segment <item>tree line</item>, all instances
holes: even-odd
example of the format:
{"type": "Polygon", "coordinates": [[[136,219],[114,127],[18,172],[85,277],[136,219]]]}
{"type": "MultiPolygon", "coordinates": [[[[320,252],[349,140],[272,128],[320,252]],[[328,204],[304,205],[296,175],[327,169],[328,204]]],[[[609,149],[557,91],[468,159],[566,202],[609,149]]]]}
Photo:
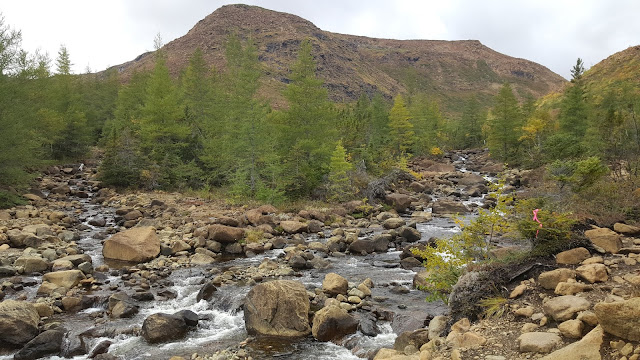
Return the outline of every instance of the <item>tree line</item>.
{"type": "Polygon", "coordinates": [[[470,96],[457,116],[441,112],[438,103],[423,94],[401,94],[390,100],[379,94],[364,94],[354,103],[340,104],[331,102],[322,81],[316,74],[312,40],[302,42],[282,95],[286,100],[286,108],[274,109],[258,93],[264,72],[254,43],[235,34],[229,35],[225,50],[227,64],[224,71],[209,67],[200,48],[195,50],[186,66],[177,78],[171,77],[160,39],[156,40],[155,63],[153,69],[136,73],[123,85],[115,68],[96,74],[72,75],[70,55],[63,45],[53,63],[43,54],[28,54],[20,48],[20,34],[1,21],[0,29],[0,191],[6,199],[13,189],[26,188],[36,169],[44,164],[78,160],[87,156],[90,147],[97,145],[105,154],[98,173],[105,184],[119,187],[172,190],[224,187],[232,197],[270,202],[311,197],[340,201],[352,197],[369,176],[379,176],[396,167],[404,167],[412,156],[440,156],[448,149],[488,147],[495,158],[516,165],[535,167],[558,160],[578,159],[591,155],[635,169],[640,151],[636,113],[638,94],[631,88],[622,88],[603,95],[598,103],[591,102],[582,78],[584,70],[580,59],[573,70],[571,84],[553,105],[525,97],[518,98],[509,84],[505,83],[489,107],[470,96]]]}

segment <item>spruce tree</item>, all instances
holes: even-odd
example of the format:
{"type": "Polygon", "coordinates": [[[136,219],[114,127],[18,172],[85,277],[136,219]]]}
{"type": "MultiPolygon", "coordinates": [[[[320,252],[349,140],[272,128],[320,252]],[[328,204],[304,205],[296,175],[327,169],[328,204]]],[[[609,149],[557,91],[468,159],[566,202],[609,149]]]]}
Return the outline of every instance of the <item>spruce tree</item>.
{"type": "Polygon", "coordinates": [[[492,155],[501,160],[507,162],[518,161],[518,147],[523,123],[519,105],[515,96],[509,83],[505,83],[500,90],[494,101],[495,104],[488,118],[487,123],[488,143],[492,155]]]}
{"type": "Polygon", "coordinates": [[[331,155],[329,167],[328,180],[328,200],[338,202],[342,201],[343,202],[353,196],[354,190],[348,173],[353,170],[353,165],[348,161],[348,157],[345,149],[342,144],[342,141],[338,141],[334,150],[331,155]]]}

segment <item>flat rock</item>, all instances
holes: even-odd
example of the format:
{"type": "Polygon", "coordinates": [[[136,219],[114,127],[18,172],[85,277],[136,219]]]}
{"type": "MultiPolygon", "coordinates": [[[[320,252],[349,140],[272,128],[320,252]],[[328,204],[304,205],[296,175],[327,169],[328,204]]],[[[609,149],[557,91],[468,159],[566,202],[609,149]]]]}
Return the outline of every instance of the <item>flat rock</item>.
{"type": "Polygon", "coordinates": [[[583,247],[578,247],[580,248],[576,248],[561,252],[556,255],[556,263],[563,265],[575,265],[580,263],[590,257],[590,253],[587,249],[583,247]]]}
{"type": "Polygon", "coordinates": [[[584,234],[593,244],[603,249],[604,251],[615,254],[618,253],[622,246],[621,236],[617,233],[607,228],[595,228],[597,229],[586,230],[584,234]]]}
{"type": "Polygon", "coordinates": [[[519,344],[519,348],[520,352],[524,352],[547,353],[551,352],[554,348],[562,344],[562,339],[558,335],[554,333],[542,332],[529,332],[521,335],[517,340],[519,344]]]}
{"type": "Polygon", "coordinates": [[[640,235],[640,227],[629,225],[622,223],[615,223],[614,226],[614,231],[618,233],[622,234],[626,236],[633,236],[640,235]]]}
{"type": "Polygon", "coordinates": [[[538,278],[538,283],[544,288],[550,290],[554,290],[559,282],[565,282],[570,279],[575,279],[576,273],[574,270],[566,268],[561,268],[541,273],[538,278]]]}
{"type": "Polygon", "coordinates": [[[555,320],[558,321],[563,321],[571,319],[579,312],[590,309],[591,303],[586,299],[576,296],[568,295],[548,299],[543,305],[544,312],[555,320]]]}
{"type": "Polygon", "coordinates": [[[148,227],[138,227],[123,231],[115,234],[105,241],[103,245],[103,257],[111,259],[138,263],[148,261],[156,257],[160,252],[160,241],[156,233],[155,228],[147,226],[148,227]]]}

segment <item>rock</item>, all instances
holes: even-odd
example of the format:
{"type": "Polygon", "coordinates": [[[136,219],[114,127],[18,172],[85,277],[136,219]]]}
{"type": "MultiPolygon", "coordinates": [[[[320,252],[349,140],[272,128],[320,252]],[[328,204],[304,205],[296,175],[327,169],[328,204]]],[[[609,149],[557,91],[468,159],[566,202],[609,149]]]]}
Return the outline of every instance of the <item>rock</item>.
{"type": "Polygon", "coordinates": [[[430,340],[434,339],[441,336],[441,335],[445,330],[447,326],[447,317],[442,315],[438,315],[433,318],[429,323],[428,330],[428,336],[430,340]]]}
{"type": "Polygon", "coordinates": [[[627,340],[634,341],[640,341],[640,297],[636,297],[628,300],[609,303],[602,302],[595,305],[594,311],[598,319],[599,323],[606,332],[627,340]]]}
{"type": "Polygon", "coordinates": [[[358,324],[358,330],[364,334],[364,335],[373,337],[379,334],[380,330],[376,323],[376,316],[370,313],[365,313],[361,315],[360,320],[358,324]]]}
{"type": "Polygon", "coordinates": [[[411,220],[420,223],[428,222],[432,220],[432,214],[431,212],[421,211],[416,211],[411,214],[411,220]]]}
{"type": "Polygon", "coordinates": [[[327,341],[340,339],[346,335],[357,332],[358,323],[347,311],[337,306],[329,306],[323,308],[316,312],[313,318],[312,334],[318,341],[327,341]]]}
{"type": "Polygon", "coordinates": [[[109,348],[112,344],[112,341],[108,340],[102,340],[96,345],[91,350],[88,355],[88,359],[93,359],[97,357],[98,355],[105,354],[107,353],[109,348]]]}
{"type": "Polygon", "coordinates": [[[217,290],[217,288],[212,281],[209,281],[200,289],[196,297],[196,301],[198,302],[202,300],[210,301],[213,296],[213,295],[217,290]]]}
{"type": "Polygon", "coordinates": [[[181,310],[172,315],[177,316],[178,316],[183,318],[187,326],[194,327],[198,325],[199,319],[198,315],[192,311],[188,310],[181,310]]]}
{"type": "Polygon", "coordinates": [[[245,230],[241,228],[232,227],[223,225],[216,224],[208,227],[208,239],[215,241],[225,244],[234,243],[242,239],[245,234],[245,230]]]}
{"type": "Polygon", "coordinates": [[[287,337],[299,337],[308,335],[311,331],[308,319],[310,304],[306,290],[300,282],[289,280],[276,280],[256,285],[250,290],[245,299],[244,307],[245,326],[249,335],[261,335],[287,337]]]}
{"type": "Polygon", "coordinates": [[[555,295],[574,295],[586,291],[591,290],[591,286],[585,284],[574,282],[560,282],[556,287],[554,291],[555,295]]]}
{"type": "Polygon", "coordinates": [[[527,285],[525,284],[521,284],[517,286],[510,292],[509,299],[513,299],[518,297],[522,295],[527,288],[527,285]]]}
{"type": "Polygon", "coordinates": [[[564,265],[575,265],[580,263],[590,257],[590,253],[587,249],[583,247],[578,247],[580,248],[576,248],[561,252],[556,255],[556,263],[564,265]]]}
{"type": "Polygon", "coordinates": [[[101,217],[94,217],[89,220],[88,223],[90,225],[98,227],[105,227],[107,222],[105,218],[101,217]]]}
{"type": "Polygon", "coordinates": [[[567,338],[573,338],[578,339],[582,337],[582,332],[584,328],[584,324],[580,320],[575,319],[569,320],[563,322],[558,325],[558,328],[563,336],[567,338]]]}
{"type": "Polygon", "coordinates": [[[477,348],[483,346],[488,341],[482,335],[469,331],[464,333],[451,332],[447,338],[447,344],[453,348],[477,348]]]}
{"type": "Polygon", "coordinates": [[[375,243],[368,239],[357,239],[351,243],[348,248],[351,253],[357,255],[363,255],[373,253],[375,250],[375,243]]]}
{"type": "Polygon", "coordinates": [[[418,329],[413,331],[406,331],[399,334],[394,343],[394,349],[402,351],[408,346],[412,346],[417,349],[418,349],[429,341],[429,333],[428,329],[418,329]]]}
{"type": "Polygon", "coordinates": [[[544,288],[550,290],[554,290],[559,282],[565,282],[570,279],[575,279],[576,273],[574,270],[566,268],[561,268],[541,273],[538,278],[538,283],[544,288]]]}
{"type": "Polygon", "coordinates": [[[76,255],[71,255],[65,256],[59,259],[60,260],[66,260],[71,262],[74,266],[78,266],[82,263],[87,262],[92,262],[92,261],[91,257],[87,254],[78,254],[76,255]]]}
{"type": "Polygon", "coordinates": [[[212,257],[206,254],[198,253],[196,253],[190,257],[190,263],[193,265],[200,265],[198,266],[209,265],[215,263],[216,260],[212,257]]]}
{"type": "Polygon", "coordinates": [[[42,272],[46,271],[49,267],[48,262],[44,259],[38,256],[33,256],[23,255],[14,261],[14,266],[18,267],[22,267],[25,274],[30,274],[36,272],[42,272]]]}
{"type": "Polygon", "coordinates": [[[412,199],[408,195],[397,193],[393,193],[385,196],[385,202],[398,212],[405,212],[411,204],[412,199]]]}
{"type": "Polygon", "coordinates": [[[38,335],[38,325],[40,318],[36,308],[30,303],[22,301],[8,300],[0,302],[0,343],[5,343],[13,345],[21,345],[28,342],[38,335]]]}
{"type": "Polygon", "coordinates": [[[187,325],[184,319],[180,316],[162,313],[157,313],[149,316],[143,322],[141,334],[146,341],[150,343],[158,343],[181,339],[185,336],[188,331],[187,325]]]}
{"type": "Polygon", "coordinates": [[[635,236],[640,235],[640,227],[628,225],[623,223],[615,223],[613,228],[615,232],[622,234],[626,236],[635,236]]]}
{"type": "Polygon", "coordinates": [[[308,224],[297,221],[281,221],[279,225],[280,225],[286,234],[296,234],[301,233],[308,232],[308,224]]]}
{"type": "Polygon", "coordinates": [[[340,294],[345,295],[347,294],[348,286],[348,281],[343,277],[338,274],[333,273],[326,274],[322,284],[322,290],[331,296],[335,296],[340,294]]]}
{"type": "Polygon", "coordinates": [[[531,332],[520,335],[517,340],[519,343],[519,351],[522,352],[549,353],[556,347],[562,344],[562,339],[557,334],[545,332],[531,332]]]}
{"type": "Polygon", "coordinates": [[[603,249],[607,252],[615,254],[619,252],[622,247],[622,243],[620,235],[613,231],[607,228],[597,228],[595,229],[587,230],[584,234],[593,244],[603,249]]]}
{"type": "Polygon", "coordinates": [[[439,163],[435,163],[425,169],[425,172],[432,173],[440,174],[455,173],[456,171],[455,166],[450,164],[439,163]]]}
{"type": "Polygon", "coordinates": [[[189,251],[191,250],[191,246],[189,244],[182,240],[176,240],[171,242],[171,254],[175,254],[182,251],[189,251]]]}
{"type": "Polygon", "coordinates": [[[85,279],[84,274],[79,270],[63,270],[65,271],[50,272],[43,275],[43,283],[48,282],[55,285],[55,286],[64,288],[68,290],[79,284],[81,280],[85,279]]]}
{"type": "Polygon", "coordinates": [[[49,305],[45,303],[39,303],[37,302],[33,304],[33,305],[37,311],[39,316],[42,317],[48,317],[53,316],[54,312],[50,305],[49,305]]]}
{"type": "Polygon", "coordinates": [[[110,259],[139,263],[148,261],[156,257],[160,252],[160,242],[153,227],[137,227],[117,233],[112,236],[104,242],[102,252],[104,257],[110,259]]]}
{"type": "Polygon", "coordinates": [[[397,230],[399,236],[403,237],[404,238],[409,242],[415,242],[421,239],[422,234],[416,229],[412,227],[407,226],[403,226],[397,230]]]}
{"type": "Polygon", "coordinates": [[[601,326],[597,326],[580,340],[558,350],[557,350],[541,359],[544,360],[601,360],[602,358],[600,351],[603,342],[604,332],[601,326]]]}
{"type": "Polygon", "coordinates": [[[404,220],[404,219],[397,217],[393,217],[388,219],[383,222],[383,227],[386,229],[395,229],[405,225],[406,224],[404,220]]]}
{"type": "Polygon", "coordinates": [[[139,311],[139,307],[135,304],[129,301],[122,301],[115,304],[112,309],[110,314],[111,318],[130,318],[136,315],[139,311]]]}
{"type": "Polygon", "coordinates": [[[558,321],[565,321],[573,318],[575,314],[583,310],[587,310],[591,307],[591,303],[586,299],[576,296],[567,295],[548,299],[543,305],[544,312],[555,320],[558,321]]]}
{"type": "Polygon", "coordinates": [[[608,280],[608,276],[607,267],[603,264],[591,264],[587,265],[582,265],[576,269],[577,274],[583,279],[591,283],[600,282],[604,282],[608,280]]]}
{"type": "Polygon", "coordinates": [[[80,297],[70,296],[66,296],[61,299],[62,304],[62,308],[67,312],[76,311],[80,309],[82,305],[82,300],[80,297]]]}
{"type": "Polygon", "coordinates": [[[432,210],[432,214],[441,214],[445,215],[456,214],[461,214],[468,213],[469,209],[461,202],[457,202],[448,200],[439,200],[433,203],[432,210]]]}
{"type": "Polygon", "coordinates": [[[130,221],[135,220],[136,220],[143,217],[143,215],[141,211],[137,210],[133,210],[128,212],[123,216],[124,220],[130,221]]]}
{"type": "Polygon", "coordinates": [[[486,179],[482,176],[477,174],[471,173],[464,173],[463,177],[462,177],[456,181],[455,179],[454,182],[457,182],[457,185],[463,185],[465,186],[470,185],[482,185],[486,183],[486,179]]]}
{"type": "Polygon", "coordinates": [[[61,351],[61,347],[64,336],[64,332],[57,330],[46,330],[31,340],[19,351],[14,355],[13,359],[18,360],[25,360],[38,359],[50,355],[59,355],[61,351]]]}

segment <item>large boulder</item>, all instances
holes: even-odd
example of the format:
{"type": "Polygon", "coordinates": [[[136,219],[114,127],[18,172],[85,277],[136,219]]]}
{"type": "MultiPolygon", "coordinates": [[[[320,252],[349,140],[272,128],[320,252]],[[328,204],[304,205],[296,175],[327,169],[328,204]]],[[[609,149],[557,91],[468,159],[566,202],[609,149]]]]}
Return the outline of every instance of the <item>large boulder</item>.
{"type": "Polygon", "coordinates": [[[280,225],[285,233],[291,234],[295,234],[299,233],[308,232],[308,224],[297,221],[282,221],[281,220],[280,225]]]}
{"type": "Polygon", "coordinates": [[[185,319],[181,316],[162,313],[158,313],[148,316],[143,322],[141,334],[146,341],[150,343],[157,343],[171,341],[180,339],[184,337],[188,331],[188,327],[185,319]]]}
{"type": "Polygon", "coordinates": [[[607,228],[597,228],[589,230],[584,233],[587,238],[595,245],[603,249],[607,252],[617,254],[623,245],[621,240],[621,236],[615,232],[607,228]]]}
{"type": "Polygon", "coordinates": [[[615,223],[614,226],[614,231],[627,236],[635,236],[640,235],[640,227],[629,225],[622,223],[615,223]]]}
{"type": "Polygon", "coordinates": [[[333,273],[326,274],[322,284],[322,290],[326,293],[331,296],[336,296],[340,294],[345,295],[347,294],[348,286],[348,282],[345,278],[338,274],[333,273]]]}
{"type": "Polygon", "coordinates": [[[0,303],[0,344],[4,343],[12,345],[21,345],[28,342],[38,335],[38,325],[40,318],[36,309],[31,303],[20,301],[10,300],[6,300],[0,303]]]}
{"type": "Polygon", "coordinates": [[[63,271],[59,271],[46,273],[43,277],[43,284],[46,282],[53,284],[58,287],[62,287],[68,290],[77,285],[86,277],[81,270],[65,270],[63,271]]]}
{"type": "Polygon", "coordinates": [[[608,275],[607,268],[604,264],[586,264],[588,265],[583,265],[577,268],[576,271],[579,277],[591,283],[600,282],[604,282],[609,279],[608,275]]]}
{"type": "Polygon", "coordinates": [[[558,264],[569,265],[575,265],[580,263],[590,257],[590,252],[586,248],[582,247],[576,248],[561,252],[556,255],[556,261],[558,264]]]}
{"type": "Polygon", "coordinates": [[[31,340],[19,351],[14,356],[13,360],[26,360],[39,359],[49,355],[60,355],[62,344],[64,336],[64,332],[57,330],[46,330],[31,340]]]}
{"type": "Polygon", "coordinates": [[[538,280],[539,284],[544,288],[550,290],[554,290],[560,282],[565,282],[570,279],[575,279],[576,275],[576,271],[566,268],[560,268],[550,271],[544,272],[539,275],[538,280]]]}
{"type": "Polygon", "coordinates": [[[578,312],[590,309],[591,303],[587,300],[581,297],[570,295],[564,295],[566,296],[561,296],[550,299],[543,304],[543,308],[544,312],[558,322],[572,319],[578,312]]]}
{"type": "Polygon", "coordinates": [[[580,340],[553,352],[541,359],[544,360],[601,360],[602,358],[600,351],[604,336],[604,332],[601,326],[597,326],[580,340]]]}
{"type": "Polygon", "coordinates": [[[153,227],[137,227],[117,233],[112,236],[104,242],[103,249],[103,256],[109,259],[140,263],[148,261],[156,257],[160,252],[160,242],[153,227]]]}
{"type": "Polygon", "coordinates": [[[218,224],[208,227],[208,239],[219,242],[225,244],[234,243],[242,239],[245,234],[245,230],[241,228],[233,227],[218,224]]]}
{"type": "Polygon", "coordinates": [[[355,239],[349,246],[349,250],[352,254],[359,255],[364,255],[369,254],[374,252],[376,247],[374,241],[367,239],[355,239]]]}
{"type": "Polygon", "coordinates": [[[308,317],[310,306],[308,295],[302,283],[291,280],[276,280],[256,285],[250,290],[245,299],[244,306],[245,327],[249,335],[262,335],[284,337],[302,337],[311,333],[308,317]]]}
{"type": "Polygon", "coordinates": [[[318,341],[328,341],[341,338],[346,335],[354,333],[357,331],[358,321],[345,310],[338,306],[326,306],[315,313],[313,320],[312,334],[318,341]]]}
{"type": "Polygon", "coordinates": [[[460,213],[461,214],[468,213],[469,209],[461,202],[452,201],[448,200],[439,200],[434,202],[432,206],[432,213],[435,214],[447,215],[460,213]]]}
{"type": "Polygon", "coordinates": [[[600,324],[606,332],[631,341],[640,341],[640,297],[636,297],[628,300],[609,303],[602,302],[595,305],[594,310],[600,324]]]}
{"type": "Polygon", "coordinates": [[[411,198],[407,195],[398,193],[392,193],[385,196],[385,202],[398,212],[404,212],[411,204],[411,198]]]}
{"type": "Polygon", "coordinates": [[[17,259],[14,263],[14,267],[22,267],[25,274],[30,274],[35,272],[39,272],[41,273],[45,271],[49,268],[49,264],[46,260],[39,256],[23,255],[17,259]]]}

